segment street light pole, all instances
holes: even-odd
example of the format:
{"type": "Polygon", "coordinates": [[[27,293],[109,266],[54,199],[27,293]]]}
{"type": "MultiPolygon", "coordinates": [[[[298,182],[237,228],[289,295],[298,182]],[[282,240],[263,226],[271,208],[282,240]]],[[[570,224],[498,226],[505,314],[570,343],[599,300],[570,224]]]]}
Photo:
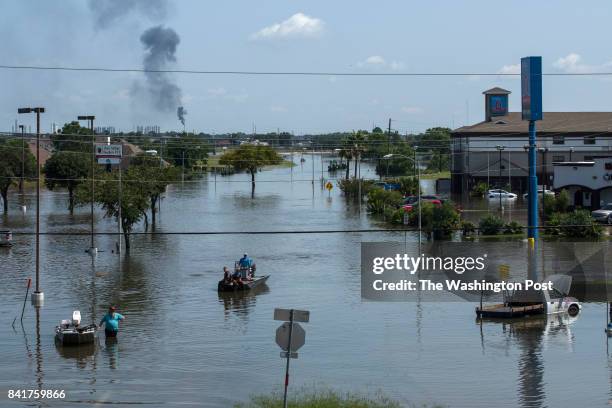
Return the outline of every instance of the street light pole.
{"type": "MultiPolygon", "coordinates": [[[[504,150],[504,146],[498,145],[496,147],[499,153],[499,172],[500,184],[502,181],[502,151],[504,150]]],[[[502,191],[498,192],[499,198],[499,209],[501,213],[503,211],[502,200],[502,196],[501,192],[502,191]]]]}
{"type": "Polygon", "coordinates": [[[19,125],[19,129],[21,130],[22,148],[22,156],[21,165],[22,163],[21,178],[19,188],[20,193],[23,194],[24,190],[24,185],[25,163],[25,126],[23,125],[19,125]]]}
{"type": "Polygon", "coordinates": [[[35,108],[18,108],[18,114],[32,113],[32,112],[36,113],[36,158],[37,164],[36,193],[36,232],[35,255],[35,269],[36,275],[35,290],[31,297],[31,302],[37,308],[43,305],[44,299],[44,294],[40,289],[40,178],[41,174],[40,169],[40,114],[45,112],[45,107],[37,107],[35,108]]]}
{"type": "Polygon", "coordinates": [[[89,121],[90,129],[92,137],[91,142],[92,153],[91,160],[91,191],[90,220],[91,235],[89,252],[93,257],[97,252],[97,248],[95,247],[94,236],[94,209],[95,187],[95,176],[94,178],[95,170],[95,139],[94,124],[95,116],[91,115],[82,115],[78,116],[78,120],[85,120],[89,121]]]}

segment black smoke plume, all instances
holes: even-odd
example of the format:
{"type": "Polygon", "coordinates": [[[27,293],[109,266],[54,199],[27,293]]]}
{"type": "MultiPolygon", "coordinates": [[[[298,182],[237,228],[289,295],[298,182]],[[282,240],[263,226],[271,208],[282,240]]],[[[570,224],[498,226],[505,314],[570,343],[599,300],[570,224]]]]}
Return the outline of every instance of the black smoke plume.
{"type": "Polygon", "coordinates": [[[145,50],[145,54],[143,62],[143,66],[146,71],[146,86],[152,98],[153,104],[157,110],[167,112],[173,112],[180,104],[182,91],[173,81],[169,74],[164,72],[155,72],[168,69],[176,60],[175,53],[180,40],[178,35],[173,29],[164,27],[160,25],[148,29],[141,35],[140,40],[144,46],[145,50]]]}
{"type": "Polygon", "coordinates": [[[187,113],[183,106],[179,106],[177,109],[177,114],[179,121],[183,124],[181,125],[185,126],[185,116],[187,113]]]}

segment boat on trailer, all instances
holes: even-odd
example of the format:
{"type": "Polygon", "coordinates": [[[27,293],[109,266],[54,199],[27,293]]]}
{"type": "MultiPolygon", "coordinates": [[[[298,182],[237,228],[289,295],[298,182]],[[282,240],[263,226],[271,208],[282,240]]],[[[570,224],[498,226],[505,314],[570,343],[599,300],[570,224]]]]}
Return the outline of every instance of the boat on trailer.
{"type": "Polygon", "coordinates": [[[59,326],[56,326],[55,335],[55,339],[57,343],[63,346],[75,346],[94,343],[96,332],[96,325],[92,324],[85,326],[81,326],[81,316],[80,311],[74,311],[73,316],[71,320],[62,320],[59,326]]]}
{"type": "Polygon", "coordinates": [[[569,296],[572,282],[572,277],[567,275],[551,275],[548,279],[552,284],[552,290],[524,291],[517,291],[509,295],[504,294],[504,302],[500,304],[486,305],[481,304],[475,310],[478,318],[511,318],[526,317],[536,315],[549,315],[559,313],[566,313],[573,318],[579,313],[582,307],[579,301],[575,298],[569,296]]]}

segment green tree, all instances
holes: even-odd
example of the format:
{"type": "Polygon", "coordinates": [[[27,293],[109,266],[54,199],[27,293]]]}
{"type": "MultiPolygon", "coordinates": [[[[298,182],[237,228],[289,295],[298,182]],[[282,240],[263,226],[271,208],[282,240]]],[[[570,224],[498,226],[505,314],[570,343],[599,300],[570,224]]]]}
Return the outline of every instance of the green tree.
{"type": "Polygon", "coordinates": [[[280,164],[283,159],[275,150],[268,146],[264,146],[248,145],[244,144],[236,149],[228,151],[220,158],[219,163],[222,165],[227,165],[231,166],[237,171],[246,171],[251,175],[252,185],[252,194],[254,194],[255,186],[255,176],[258,171],[265,166],[280,164]]]}
{"type": "Polygon", "coordinates": [[[210,144],[204,139],[190,135],[184,135],[177,138],[171,138],[167,139],[164,149],[164,156],[167,161],[178,167],[184,167],[189,170],[198,165],[205,165],[207,161],[208,153],[210,149],[210,144]]]}
{"type": "Polygon", "coordinates": [[[86,127],[82,127],[78,121],[72,121],[72,122],[64,124],[63,128],[58,132],[60,133],[50,136],[55,149],[60,151],[83,152],[89,152],[91,155],[92,149],[92,141],[91,130],[86,127]]]}
{"type": "Polygon", "coordinates": [[[21,140],[14,139],[0,143],[0,196],[2,197],[4,214],[8,212],[8,191],[11,186],[17,185],[22,177],[27,178],[36,176],[36,159],[29,150],[25,150],[25,160],[22,167],[22,158],[23,148],[21,140]]]}
{"type": "Polygon", "coordinates": [[[424,133],[417,136],[417,143],[419,147],[419,151],[423,150],[429,152],[431,158],[427,166],[428,170],[442,172],[450,169],[450,139],[451,129],[442,127],[428,128],[424,133]]]}
{"type": "MultiPolygon", "coordinates": [[[[157,203],[169,184],[178,179],[179,175],[179,170],[174,167],[160,167],[159,161],[157,157],[150,156],[142,154],[133,158],[131,162],[134,172],[138,174],[138,179],[146,180],[143,184],[143,188],[146,192],[149,198],[151,214],[151,222],[154,227],[156,223],[157,203]]],[[[144,216],[146,228],[148,226],[148,219],[145,212],[144,216]]]]}
{"type": "MultiPolygon", "coordinates": [[[[125,171],[122,176],[121,189],[120,191],[118,172],[107,173],[103,173],[96,177],[95,195],[94,200],[100,204],[105,213],[105,217],[112,218],[119,218],[120,208],[121,210],[121,224],[123,231],[126,251],[130,251],[130,236],[134,227],[144,216],[149,207],[149,198],[148,191],[143,187],[147,184],[147,180],[143,178],[138,168],[134,166],[125,171]]],[[[77,205],[83,205],[90,202],[91,192],[89,183],[84,183],[79,185],[77,189],[76,200],[77,205]]]]}
{"type": "Polygon", "coordinates": [[[45,164],[44,168],[45,178],[45,185],[49,190],[53,190],[57,188],[67,188],[69,199],[68,209],[72,215],[75,204],[75,198],[74,194],[77,187],[87,179],[90,175],[91,169],[91,158],[86,156],[80,152],[58,151],[49,158],[45,164]]]}

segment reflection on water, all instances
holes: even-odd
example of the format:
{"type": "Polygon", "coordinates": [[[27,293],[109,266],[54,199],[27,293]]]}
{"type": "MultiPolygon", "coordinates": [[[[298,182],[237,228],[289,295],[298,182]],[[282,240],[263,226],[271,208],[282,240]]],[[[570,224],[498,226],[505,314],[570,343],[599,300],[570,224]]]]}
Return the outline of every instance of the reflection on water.
{"type": "Polygon", "coordinates": [[[573,352],[574,338],[570,327],[579,317],[572,317],[566,314],[545,315],[521,319],[487,319],[477,320],[480,326],[480,332],[483,350],[486,344],[486,338],[483,332],[483,325],[499,325],[504,336],[506,352],[516,346],[519,352],[518,358],[517,393],[519,405],[526,408],[535,408],[547,406],[546,383],[544,379],[546,368],[546,363],[543,355],[550,345],[558,345],[566,348],[568,352],[573,352]]]}

